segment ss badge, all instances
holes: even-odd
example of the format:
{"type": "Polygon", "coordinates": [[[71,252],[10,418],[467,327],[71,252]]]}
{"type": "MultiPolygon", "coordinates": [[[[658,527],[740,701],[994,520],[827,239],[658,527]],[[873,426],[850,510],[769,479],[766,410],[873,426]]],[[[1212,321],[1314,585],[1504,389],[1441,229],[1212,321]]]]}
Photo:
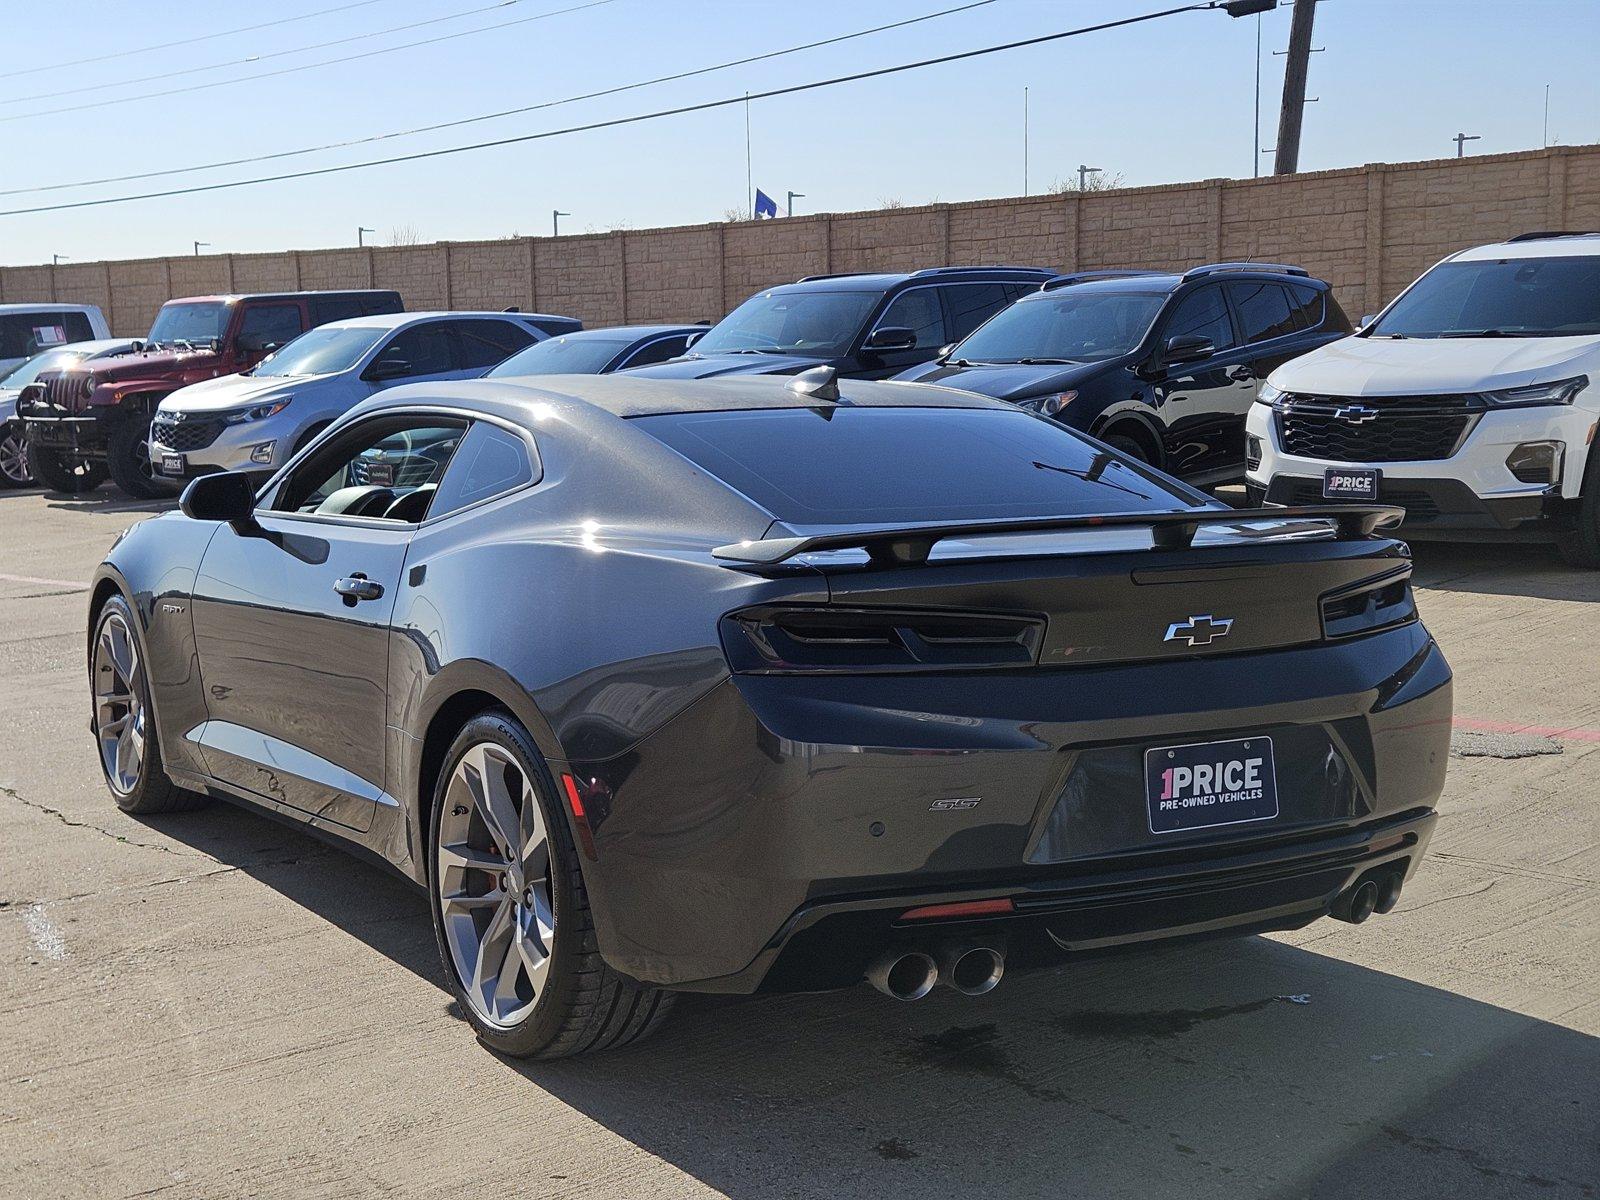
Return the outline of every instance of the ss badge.
{"type": "Polygon", "coordinates": [[[961,798],[944,798],[933,801],[930,806],[929,811],[937,812],[969,810],[977,807],[980,802],[981,797],[965,797],[961,798]]]}

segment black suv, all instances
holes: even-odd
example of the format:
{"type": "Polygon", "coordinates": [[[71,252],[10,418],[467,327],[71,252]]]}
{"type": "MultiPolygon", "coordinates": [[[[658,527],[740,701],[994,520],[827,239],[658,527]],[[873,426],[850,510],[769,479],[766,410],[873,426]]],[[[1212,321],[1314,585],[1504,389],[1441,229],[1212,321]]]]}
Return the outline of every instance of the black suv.
{"type": "Polygon", "coordinates": [[[1054,270],[1021,267],[981,266],[932,268],[911,273],[818,275],[757,293],[711,328],[681,358],[629,371],[630,376],[665,378],[704,378],[728,374],[790,374],[821,365],[832,365],[843,377],[884,378],[935,357],[942,348],[963,338],[995,313],[1057,276],[1054,270]]]}
{"type": "Polygon", "coordinates": [[[1153,271],[1089,271],[1059,276],[995,317],[936,360],[904,372],[896,378],[961,388],[1017,403],[1097,436],[1120,450],[1202,487],[1240,481],[1245,471],[1244,421],[1262,380],[1281,363],[1351,333],[1350,322],[1333,297],[1329,285],[1297,267],[1279,264],[1217,263],[1176,274],[1153,271]]]}

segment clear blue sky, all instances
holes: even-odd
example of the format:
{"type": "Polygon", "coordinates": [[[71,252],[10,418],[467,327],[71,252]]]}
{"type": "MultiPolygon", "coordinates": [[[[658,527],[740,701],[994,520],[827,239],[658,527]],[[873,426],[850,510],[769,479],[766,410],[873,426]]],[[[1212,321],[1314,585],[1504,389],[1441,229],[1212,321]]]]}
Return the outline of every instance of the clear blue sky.
{"type": "MultiPolygon", "coordinates": [[[[952,6],[960,0],[767,0],[623,0],[494,32],[252,82],[20,120],[20,114],[289,67],[536,14],[579,0],[519,0],[488,14],[252,65],[238,60],[485,6],[491,0],[389,0],[247,34],[24,76],[13,71],[330,8],[340,0],[292,0],[246,5],[184,0],[58,0],[10,6],[0,92],[0,190],[279,151],[530,104],[791,45],[952,6]],[[48,99],[37,95],[222,62],[227,68],[48,99]]],[[[1030,88],[1032,189],[1040,191],[1086,162],[1121,174],[1128,185],[1250,174],[1256,19],[1197,13],[977,60],[752,104],[755,183],[780,200],[789,188],[806,194],[796,211],[842,210],[1019,194],[1023,186],[1022,91],[1030,88]]],[[[551,208],[571,211],[564,232],[716,221],[745,200],[744,114],[740,106],[598,132],[323,178],[69,212],[0,218],[0,263],[187,253],[196,238],[223,252],[353,244],[358,224],[376,228],[379,243],[404,226],[428,240],[549,233],[551,208]]],[[[1540,146],[1547,82],[1552,142],[1600,142],[1600,0],[1321,0],[1311,70],[1302,170],[1451,155],[1456,131],[1482,135],[1468,150],[1485,154],[1540,146]]],[[[769,62],[464,128],[283,161],[157,181],[0,199],[0,208],[324,165],[547,129],[770,88],[1154,10],[1163,0],[999,0],[976,10],[769,62]]],[[[1263,18],[1262,144],[1275,140],[1277,99],[1291,12],[1284,8],[1263,18]]]]}

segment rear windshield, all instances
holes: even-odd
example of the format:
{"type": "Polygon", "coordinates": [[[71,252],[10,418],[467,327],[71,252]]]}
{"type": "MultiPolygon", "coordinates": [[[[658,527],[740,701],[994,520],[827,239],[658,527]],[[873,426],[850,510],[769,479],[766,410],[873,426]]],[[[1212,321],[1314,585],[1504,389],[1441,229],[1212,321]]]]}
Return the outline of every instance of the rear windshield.
{"type": "Polygon", "coordinates": [[[1016,410],[830,407],[825,409],[794,409],[654,415],[633,419],[652,435],[791,526],[881,525],[1005,517],[1017,518],[1163,510],[1188,506],[1190,501],[1104,453],[1061,426],[1016,410]]]}
{"type": "Polygon", "coordinates": [[[614,358],[633,343],[631,338],[611,338],[577,335],[550,338],[532,345],[511,356],[488,372],[489,377],[559,374],[564,373],[589,374],[599,373],[614,358]]]}

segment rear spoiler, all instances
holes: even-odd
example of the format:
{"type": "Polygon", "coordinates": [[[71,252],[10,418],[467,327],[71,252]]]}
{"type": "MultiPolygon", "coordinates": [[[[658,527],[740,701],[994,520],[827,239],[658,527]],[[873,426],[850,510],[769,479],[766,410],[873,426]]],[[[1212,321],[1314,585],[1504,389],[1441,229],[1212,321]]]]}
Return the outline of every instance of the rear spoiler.
{"type": "Polygon", "coordinates": [[[1323,518],[1334,522],[1339,539],[1363,538],[1402,522],[1405,510],[1394,506],[1337,504],[1274,507],[995,520],[880,528],[795,537],[768,538],[720,546],[712,551],[714,557],[736,567],[777,567],[802,554],[837,549],[863,549],[876,566],[906,566],[926,564],[935,543],[953,537],[1114,528],[1150,528],[1155,550],[1187,549],[1202,525],[1323,518]]]}

